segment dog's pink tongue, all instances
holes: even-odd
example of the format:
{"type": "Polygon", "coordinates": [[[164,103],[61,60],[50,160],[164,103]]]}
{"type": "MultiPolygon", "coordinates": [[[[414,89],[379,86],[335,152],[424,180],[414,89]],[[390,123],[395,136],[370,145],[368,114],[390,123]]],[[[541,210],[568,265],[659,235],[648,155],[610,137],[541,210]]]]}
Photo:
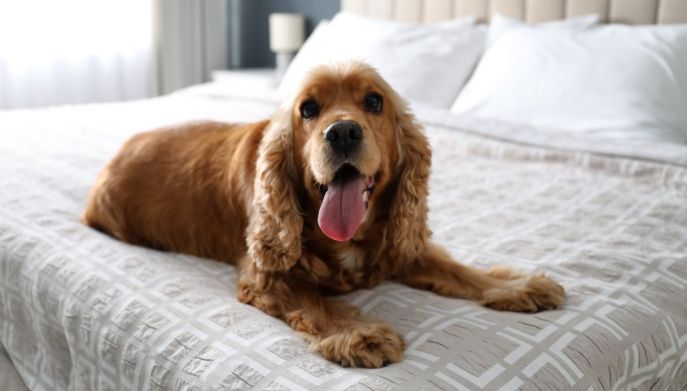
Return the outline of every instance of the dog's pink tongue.
{"type": "Polygon", "coordinates": [[[323,232],[330,238],[339,241],[346,241],[351,239],[360,225],[363,219],[365,211],[365,207],[363,199],[363,193],[365,189],[365,181],[363,176],[358,175],[352,178],[337,178],[328,185],[328,189],[325,195],[319,211],[318,220],[319,225],[323,232]]]}

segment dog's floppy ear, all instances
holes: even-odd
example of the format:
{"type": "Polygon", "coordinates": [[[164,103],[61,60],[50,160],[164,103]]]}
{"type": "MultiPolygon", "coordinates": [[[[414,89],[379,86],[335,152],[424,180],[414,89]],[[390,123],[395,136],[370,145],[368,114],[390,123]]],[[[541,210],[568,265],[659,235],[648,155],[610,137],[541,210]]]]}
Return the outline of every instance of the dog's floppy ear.
{"type": "Polygon", "coordinates": [[[409,112],[404,101],[396,96],[395,102],[397,133],[399,149],[398,182],[396,192],[393,198],[391,208],[391,232],[392,248],[394,255],[402,261],[413,261],[425,249],[431,233],[427,225],[427,211],[428,183],[431,165],[431,151],[428,141],[414,115],[409,112]]]}
{"type": "Polygon", "coordinates": [[[248,253],[259,269],[267,271],[285,271],[294,265],[301,255],[301,237],[303,226],[303,219],[299,206],[294,185],[298,176],[294,162],[293,135],[290,114],[286,107],[281,107],[267,127],[259,147],[255,173],[253,204],[247,235],[248,253]]]}

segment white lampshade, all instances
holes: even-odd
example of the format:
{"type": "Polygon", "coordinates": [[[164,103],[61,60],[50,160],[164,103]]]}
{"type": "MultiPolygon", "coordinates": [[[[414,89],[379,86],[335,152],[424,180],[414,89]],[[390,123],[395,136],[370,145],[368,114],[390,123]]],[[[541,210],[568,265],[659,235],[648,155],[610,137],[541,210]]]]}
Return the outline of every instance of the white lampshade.
{"type": "Polygon", "coordinates": [[[279,13],[274,13],[269,16],[270,50],[277,53],[282,52],[296,52],[304,42],[305,30],[305,18],[302,14],[279,13]]]}

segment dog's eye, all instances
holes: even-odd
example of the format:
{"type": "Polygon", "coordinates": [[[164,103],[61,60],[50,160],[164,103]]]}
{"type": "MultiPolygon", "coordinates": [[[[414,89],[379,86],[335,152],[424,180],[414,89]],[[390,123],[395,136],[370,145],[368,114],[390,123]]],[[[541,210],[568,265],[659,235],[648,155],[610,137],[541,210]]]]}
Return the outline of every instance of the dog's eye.
{"type": "Polygon", "coordinates": [[[378,113],[382,111],[383,102],[381,96],[377,93],[371,93],[366,95],[364,101],[364,106],[366,110],[371,112],[378,113]]]}
{"type": "Polygon", "coordinates": [[[304,119],[309,119],[318,115],[319,113],[319,106],[316,102],[312,100],[307,100],[309,101],[306,101],[301,105],[300,110],[301,114],[304,119]]]}

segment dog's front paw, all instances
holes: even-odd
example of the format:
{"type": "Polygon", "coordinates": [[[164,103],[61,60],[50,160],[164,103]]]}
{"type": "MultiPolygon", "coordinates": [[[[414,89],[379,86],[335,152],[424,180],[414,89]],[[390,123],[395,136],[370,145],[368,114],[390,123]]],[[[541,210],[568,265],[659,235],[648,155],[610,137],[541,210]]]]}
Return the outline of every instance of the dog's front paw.
{"type": "Polygon", "coordinates": [[[362,323],[333,334],[315,343],[314,347],[324,357],[345,367],[355,367],[378,368],[388,364],[398,362],[403,359],[405,346],[403,338],[392,328],[382,323],[362,323]]]}
{"type": "Polygon", "coordinates": [[[538,274],[510,281],[503,286],[486,290],[480,302],[483,305],[497,310],[523,312],[535,312],[560,308],[563,304],[565,300],[565,292],[562,286],[543,274],[538,274]]]}

